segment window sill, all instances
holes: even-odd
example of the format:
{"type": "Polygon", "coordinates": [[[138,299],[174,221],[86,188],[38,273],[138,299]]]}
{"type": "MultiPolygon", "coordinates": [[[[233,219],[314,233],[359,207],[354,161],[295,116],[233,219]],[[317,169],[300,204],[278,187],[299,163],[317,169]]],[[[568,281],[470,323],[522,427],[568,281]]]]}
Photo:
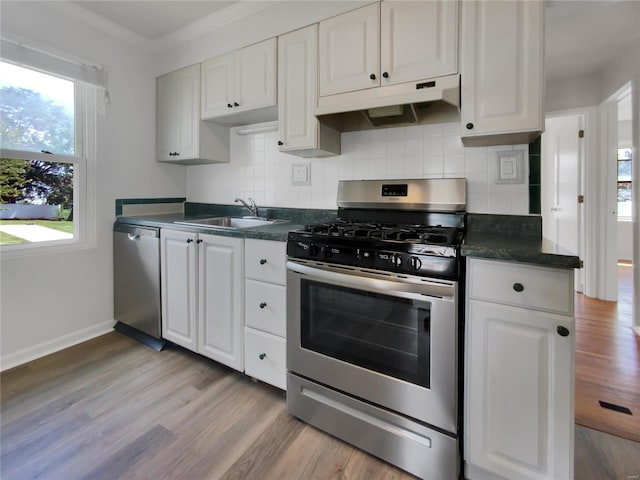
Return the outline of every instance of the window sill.
{"type": "Polygon", "coordinates": [[[70,240],[66,241],[46,242],[37,242],[24,244],[0,246],[0,258],[4,260],[27,257],[46,255],[53,255],[63,253],[79,251],[95,248],[95,244],[79,242],[78,240],[70,240]]]}

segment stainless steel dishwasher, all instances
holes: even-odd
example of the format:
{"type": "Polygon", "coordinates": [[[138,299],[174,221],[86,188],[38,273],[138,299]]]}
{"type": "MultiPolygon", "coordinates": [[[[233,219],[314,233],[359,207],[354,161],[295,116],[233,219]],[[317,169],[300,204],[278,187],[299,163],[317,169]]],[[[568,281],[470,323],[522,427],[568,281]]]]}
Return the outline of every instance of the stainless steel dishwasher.
{"type": "Polygon", "coordinates": [[[114,317],[117,321],[115,329],[157,350],[161,350],[164,345],[161,335],[160,258],[160,237],[158,228],[118,223],[116,222],[113,229],[114,267],[114,317]]]}

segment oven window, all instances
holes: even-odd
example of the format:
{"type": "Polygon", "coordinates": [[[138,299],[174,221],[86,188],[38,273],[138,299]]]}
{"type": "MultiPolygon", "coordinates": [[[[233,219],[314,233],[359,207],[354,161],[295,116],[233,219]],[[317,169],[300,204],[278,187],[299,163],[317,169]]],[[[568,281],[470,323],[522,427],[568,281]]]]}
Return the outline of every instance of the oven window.
{"type": "Polygon", "coordinates": [[[428,388],[430,383],[430,303],[326,284],[308,280],[301,280],[301,343],[304,348],[428,388]]]}

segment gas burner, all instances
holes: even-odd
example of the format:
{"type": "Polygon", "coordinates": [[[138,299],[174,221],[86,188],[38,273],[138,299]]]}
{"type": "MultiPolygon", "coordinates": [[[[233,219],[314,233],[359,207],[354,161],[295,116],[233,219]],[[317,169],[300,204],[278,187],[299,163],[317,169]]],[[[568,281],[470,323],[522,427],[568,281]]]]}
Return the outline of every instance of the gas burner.
{"type": "Polygon", "coordinates": [[[432,226],[416,224],[401,224],[397,225],[365,222],[338,221],[331,223],[323,223],[305,226],[304,231],[314,235],[367,240],[369,239],[399,241],[414,243],[449,245],[455,245],[460,228],[452,227],[432,226]]]}

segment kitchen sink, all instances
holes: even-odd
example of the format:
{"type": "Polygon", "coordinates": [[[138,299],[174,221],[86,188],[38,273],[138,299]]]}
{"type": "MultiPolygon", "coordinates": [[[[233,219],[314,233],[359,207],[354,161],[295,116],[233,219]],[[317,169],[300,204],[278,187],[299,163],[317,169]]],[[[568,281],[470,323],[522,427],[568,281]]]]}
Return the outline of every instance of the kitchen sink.
{"type": "Polygon", "coordinates": [[[203,227],[207,227],[227,229],[245,229],[255,227],[265,226],[284,223],[288,223],[288,220],[267,219],[260,217],[215,217],[211,218],[196,219],[173,222],[178,224],[203,227]]]}

